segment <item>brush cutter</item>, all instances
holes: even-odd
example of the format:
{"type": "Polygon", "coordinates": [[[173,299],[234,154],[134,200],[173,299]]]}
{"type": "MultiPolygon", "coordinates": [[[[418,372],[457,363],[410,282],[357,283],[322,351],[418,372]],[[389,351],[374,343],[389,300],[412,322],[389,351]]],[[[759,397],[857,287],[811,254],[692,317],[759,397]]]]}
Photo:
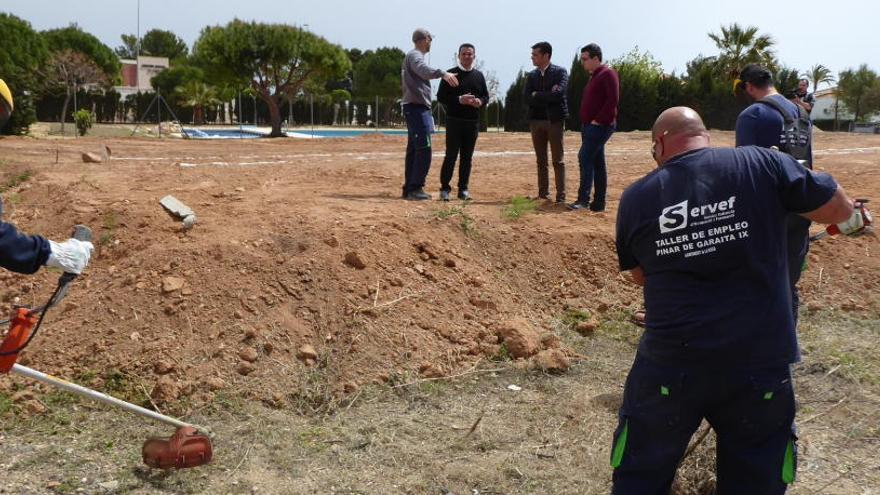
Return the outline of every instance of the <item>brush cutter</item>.
{"type": "MultiPolygon", "coordinates": [[[[873,231],[873,218],[871,213],[863,206],[870,201],[867,199],[856,199],[854,202],[854,206],[861,213],[864,226],[856,232],[850,234],[848,235],[854,236],[861,235],[873,231]]],[[[809,241],[812,242],[816,241],[828,236],[832,236],[841,233],[840,229],[835,225],[833,224],[826,227],[826,229],[809,237],[809,241]]]]}
{"type": "MultiPolygon", "coordinates": [[[[0,347],[0,373],[15,373],[92,400],[119,407],[139,415],[177,427],[176,431],[168,440],[155,438],[150,439],[145,442],[142,449],[143,462],[148,466],[161,469],[196,467],[210,462],[214,453],[210,438],[206,435],[198,432],[207,430],[144,408],[41,372],[16,363],[19,353],[25,349],[37,334],[46,311],[59,303],[67,293],[69,284],[77,275],[65,272],[60,278],[57,287],[45,306],[33,309],[19,306],[11,320],[11,327],[0,347]]],[[[82,241],[91,241],[91,232],[87,227],[79,225],[75,227],[73,237],[82,241]]]]}

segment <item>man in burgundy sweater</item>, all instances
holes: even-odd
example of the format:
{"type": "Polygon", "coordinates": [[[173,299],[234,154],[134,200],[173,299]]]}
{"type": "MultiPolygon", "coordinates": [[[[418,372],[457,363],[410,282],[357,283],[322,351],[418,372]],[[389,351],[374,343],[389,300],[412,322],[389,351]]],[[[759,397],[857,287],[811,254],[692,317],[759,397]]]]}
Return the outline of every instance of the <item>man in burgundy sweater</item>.
{"type": "Polygon", "coordinates": [[[604,212],[607,186],[607,176],[604,149],[605,144],[615,130],[618,112],[619,92],[620,94],[618,73],[602,63],[602,51],[598,45],[591,43],[582,48],[580,60],[585,70],[590,73],[591,77],[584,90],[580,110],[580,118],[582,125],[582,144],[578,156],[580,171],[580,180],[577,201],[569,205],[570,209],[576,210],[588,207],[593,212],[604,212]],[[591,203],[590,196],[595,182],[595,193],[591,203]]]}

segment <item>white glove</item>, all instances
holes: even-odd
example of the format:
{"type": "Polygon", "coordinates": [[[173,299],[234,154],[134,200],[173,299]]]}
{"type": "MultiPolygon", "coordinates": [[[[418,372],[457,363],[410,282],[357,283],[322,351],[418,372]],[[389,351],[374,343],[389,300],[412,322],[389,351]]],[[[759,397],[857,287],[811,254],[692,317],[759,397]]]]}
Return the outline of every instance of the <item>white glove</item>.
{"type": "Polygon", "coordinates": [[[89,262],[91,254],[94,249],[93,243],[71,238],[61,244],[50,240],[50,246],[51,252],[45,266],[55,267],[59,268],[68,273],[81,274],[89,262]]]}
{"type": "Polygon", "coordinates": [[[870,214],[864,206],[863,204],[856,204],[849,219],[836,225],[840,232],[846,235],[851,235],[862,231],[868,225],[870,225],[872,219],[870,214]]]}

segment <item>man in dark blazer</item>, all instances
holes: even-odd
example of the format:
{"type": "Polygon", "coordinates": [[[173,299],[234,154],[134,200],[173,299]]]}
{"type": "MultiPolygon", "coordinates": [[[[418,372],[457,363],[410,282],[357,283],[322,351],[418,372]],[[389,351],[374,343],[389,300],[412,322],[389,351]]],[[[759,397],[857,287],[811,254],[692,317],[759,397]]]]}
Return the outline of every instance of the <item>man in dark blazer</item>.
{"type": "Polygon", "coordinates": [[[538,198],[549,199],[549,177],[547,149],[549,143],[554,171],[556,188],[556,203],[565,202],[565,173],[563,143],[565,121],[568,116],[566,90],[568,82],[568,75],[565,69],[551,63],[552,49],[550,43],[541,41],[532,46],[531,61],[536,68],[528,74],[524,89],[525,100],[528,105],[528,116],[530,129],[537,161],[538,183],[538,198]]]}

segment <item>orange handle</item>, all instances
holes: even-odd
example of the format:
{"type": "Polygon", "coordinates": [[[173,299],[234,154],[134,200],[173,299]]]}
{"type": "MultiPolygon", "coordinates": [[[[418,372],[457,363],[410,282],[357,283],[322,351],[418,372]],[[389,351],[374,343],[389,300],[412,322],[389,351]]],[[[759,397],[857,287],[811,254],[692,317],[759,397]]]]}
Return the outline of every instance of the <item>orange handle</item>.
{"type": "MultiPolygon", "coordinates": [[[[14,317],[12,320],[11,327],[6,337],[0,346],[0,353],[13,351],[20,348],[28,339],[34,326],[37,321],[37,315],[31,313],[28,308],[18,308],[14,317]]],[[[18,356],[18,352],[12,354],[0,356],[0,373],[8,373],[16,362],[18,356]]]]}

